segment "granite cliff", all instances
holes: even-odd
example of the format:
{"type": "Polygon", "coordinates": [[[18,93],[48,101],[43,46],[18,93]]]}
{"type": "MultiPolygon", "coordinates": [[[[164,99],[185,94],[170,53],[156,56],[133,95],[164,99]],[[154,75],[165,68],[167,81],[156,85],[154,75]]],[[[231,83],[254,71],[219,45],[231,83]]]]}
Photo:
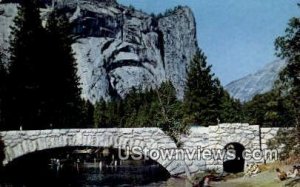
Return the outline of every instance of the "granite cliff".
{"type": "MultiPolygon", "coordinates": [[[[72,45],[74,52],[78,67],[78,74],[80,77],[83,97],[93,102],[97,101],[102,97],[108,100],[111,96],[124,97],[133,87],[145,89],[158,87],[163,81],[171,80],[177,91],[178,98],[182,100],[186,76],[186,68],[197,49],[196,30],[195,20],[192,11],[187,7],[178,7],[171,12],[163,16],[158,17],[136,10],[132,7],[127,7],[119,4],[113,0],[41,0],[41,16],[44,24],[47,22],[47,18],[50,12],[55,8],[61,9],[63,13],[67,15],[69,19],[73,24],[73,34],[77,41],[72,45]]],[[[0,52],[4,54],[4,62],[9,59],[9,47],[10,27],[13,23],[13,19],[17,13],[18,1],[11,1],[5,0],[0,5],[0,52]]]]}

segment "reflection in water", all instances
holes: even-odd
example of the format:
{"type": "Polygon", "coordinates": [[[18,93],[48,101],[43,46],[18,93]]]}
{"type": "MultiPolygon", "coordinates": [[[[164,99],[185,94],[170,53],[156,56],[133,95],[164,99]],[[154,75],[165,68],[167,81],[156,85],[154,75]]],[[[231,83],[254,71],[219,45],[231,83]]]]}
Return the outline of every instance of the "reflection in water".
{"type": "Polygon", "coordinates": [[[3,161],[5,158],[4,150],[5,146],[3,140],[2,142],[2,138],[0,135],[0,169],[1,169],[3,161]]]}
{"type": "Polygon", "coordinates": [[[0,175],[3,168],[3,162],[5,158],[5,154],[4,151],[5,145],[3,141],[2,142],[2,138],[0,135],[0,175]]]}
{"type": "Polygon", "coordinates": [[[28,155],[18,159],[8,165],[0,175],[0,186],[4,186],[6,185],[14,187],[47,186],[72,186],[76,187],[82,186],[86,187],[99,186],[132,186],[141,185],[146,186],[152,183],[159,183],[168,179],[169,175],[165,169],[153,161],[148,160],[134,161],[133,160],[121,161],[117,158],[117,151],[110,149],[92,149],[80,150],[72,148],[74,149],[57,149],[40,152],[28,155]]]}

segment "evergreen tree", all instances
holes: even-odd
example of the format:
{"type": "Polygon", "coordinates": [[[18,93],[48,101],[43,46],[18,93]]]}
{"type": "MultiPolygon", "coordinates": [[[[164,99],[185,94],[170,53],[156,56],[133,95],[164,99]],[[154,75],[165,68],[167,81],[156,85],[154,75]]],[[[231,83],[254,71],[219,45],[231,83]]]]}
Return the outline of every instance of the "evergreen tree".
{"type": "Polygon", "coordinates": [[[101,97],[100,101],[96,102],[95,106],[94,117],[94,126],[97,128],[101,127],[103,128],[108,127],[109,123],[108,125],[107,109],[107,105],[104,99],[102,98],[101,97]]]}
{"type": "Polygon", "coordinates": [[[143,90],[133,88],[125,97],[124,99],[118,100],[114,99],[110,101],[106,102],[102,99],[96,103],[95,107],[94,116],[95,127],[159,127],[172,137],[177,141],[180,134],[187,132],[187,126],[181,122],[182,116],[183,118],[182,102],[178,101],[176,97],[176,90],[170,81],[162,83],[160,87],[154,90],[153,89],[142,91],[143,90]]]}
{"type": "Polygon", "coordinates": [[[288,27],[286,30],[286,36],[280,37],[277,38],[275,44],[277,51],[277,55],[282,58],[287,59],[288,63],[286,68],[282,72],[280,76],[282,82],[289,84],[288,89],[288,93],[293,97],[294,101],[294,106],[295,111],[299,111],[295,115],[295,122],[296,126],[300,126],[300,69],[300,18],[292,18],[289,23],[288,27]]]}
{"type": "MultiPolygon", "coordinates": [[[[125,127],[137,127],[140,125],[138,124],[137,123],[141,107],[145,104],[142,98],[142,93],[141,89],[137,89],[133,87],[127,95],[124,100],[125,110],[125,127]]],[[[122,121],[124,121],[123,119],[122,121]]]]}
{"type": "Polygon", "coordinates": [[[223,91],[220,109],[220,117],[219,122],[224,123],[230,123],[243,122],[244,120],[244,116],[243,109],[242,105],[239,100],[234,99],[230,97],[229,93],[227,91],[223,90],[223,91]]]}
{"type": "Polygon", "coordinates": [[[185,114],[185,122],[208,126],[209,125],[213,125],[217,123],[219,116],[220,104],[221,106],[222,91],[219,80],[215,78],[213,73],[211,73],[211,65],[207,66],[206,57],[202,51],[198,50],[191,63],[187,73],[187,81],[186,85],[184,102],[185,114]]]}
{"type": "MultiPolygon", "coordinates": [[[[277,51],[277,55],[287,60],[287,66],[281,75],[281,81],[289,85],[289,89],[285,90],[292,100],[293,105],[292,105],[294,113],[294,123],[297,130],[294,132],[295,140],[294,145],[295,143],[295,150],[300,150],[300,18],[298,17],[296,18],[292,18],[289,22],[288,26],[286,30],[286,35],[281,37],[277,37],[275,44],[277,51]]],[[[300,6],[300,4],[297,5],[300,6]]]]}
{"type": "Polygon", "coordinates": [[[2,56],[0,53],[0,130],[5,128],[6,124],[6,105],[7,91],[7,71],[3,63],[2,62],[2,56]]]}
{"type": "Polygon", "coordinates": [[[124,120],[123,118],[125,114],[124,102],[123,99],[115,99],[113,103],[114,103],[114,111],[113,109],[114,113],[112,115],[112,120],[115,125],[116,123],[116,126],[120,128],[123,127],[124,127],[124,120]]]}
{"type": "Polygon", "coordinates": [[[89,128],[93,128],[94,126],[94,105],[89,101],[87,101],[83,100],[82,103],[82,113],[81,126],[79,127],[84,128],[82,127],[89,128]]]}
{"type": "Polygon", "coordinates": [[[123,115],[122,103],[121,101],[117,99],[113,99],[108,103],[107,108],[108,116],[107,114],[108,120],[108,127],[121,127],[120,120],[123,115]]]}
{"type": "Polygon", "coordinates": [[[61,128],[80,127],[81,110],[82,102],[80,95],[81,95],[81,90],[78,76],[77,75],[77,69],[71,46],[73,42],[71,32],[72,28],[66,16],[57,10],[54,10],[49,16],[46,27],[47,33],[47,45],[48,43],[47,51],[50,51],[53,55],[47,55],[48,74],[45,78],[45,83],[43,88],[43,92],[45,96],[45,102],[46,116],[52,116],[51,120],[47,122],[53,124],[54,128],[61,128]]]}
{"type": "Polygon", "coordinates": [[[122,124],[126,127],[153,127],[157,125],[155,116],[157,113],[159,108],[157,104],[158,104],[158,102],[157,95],[155,91],[151,89],[150,90],[146,90],[143,92],[141,88],[139,89],[132,88],[132,89],[129,93],[124,99],[123,104],[124,102],[124,116],[122,117],[121,124],[122,124]]]}
{"type": "Polygon", "coordinates": [[[255,96],[252,100],[244,104],[245,121],[246,121],[251,124],[258,124],[262,126],[269,127],[283,127],[291,125],[292,121],[292,114],[290,110],[290,105],[287,99],[286,98],[282,98],[279,93],[278,90],[274,89],[273,90],[264,94],[259,95],[255,96]]]}
{"type": "Polygon", "coordinates": [[[10,94],[9,103],[9,114],[11,115],[9,119],[10,129],[18,129],[21,125],[25,129],[30,129],[41,128],[41,84],[42,77],[45,72],[42,71],[44,65],[43,61],[45,57],[43,54],[44,46],[45,33],[41,23],[40,12],[37,4],[37,0],[23,0],[20,4],[16,18],[14,20],[14,25],[12,28],[12,32],[10,44],[11,57],[9,67],[9,96],[10,94]]]}

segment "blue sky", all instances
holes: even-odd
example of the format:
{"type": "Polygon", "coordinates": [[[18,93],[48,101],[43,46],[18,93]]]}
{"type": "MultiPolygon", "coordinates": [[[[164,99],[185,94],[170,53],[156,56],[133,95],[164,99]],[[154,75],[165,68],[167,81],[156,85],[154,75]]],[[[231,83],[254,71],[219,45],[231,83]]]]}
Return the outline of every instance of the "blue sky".
{"type": "Polygon", "coordinates": [[[187,5],[192,9],[196,18],[197,26],[197,34],[199,46],[204,51],[208,58],[208,63],[212,64],[214,72],[224,85],[232,81],[254,72],[276,59],[274,45],[274,41],[277,36],[283,35],[288,21],[293,16],[300,16],[300,8],[296,7],[300,0],[118,0],[119,3],[126,5],[132,5],[139,9],[149,13],[157,13],[164,12],[167,8],[171,8],[178,5],[187,5]]]}

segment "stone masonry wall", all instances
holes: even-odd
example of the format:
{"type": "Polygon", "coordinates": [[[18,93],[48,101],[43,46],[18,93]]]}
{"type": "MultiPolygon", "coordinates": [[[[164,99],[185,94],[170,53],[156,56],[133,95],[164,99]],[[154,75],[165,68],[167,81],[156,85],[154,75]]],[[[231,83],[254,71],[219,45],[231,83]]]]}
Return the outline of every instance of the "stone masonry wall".
{"type": "MultiPolygon", "coordinates": [[[[220,124],[215,126],[203,127],[191,127],[189,135],[181,136],[182,148],[185,149],[189,149],[189,150],[202,148],[202,150],[206,149],[211,150],[221,150],[225,148],[225,146],[231,143],[238,143],[242,145],[246,149],[251,151],[256,150],[266,149],[267,147],[266,142],[271,139],[275,137],[279,129],[280,128],[261,128],[257,125],[253,125],[236,123],[237,124],[220,124]]],[[[219,171],[223,171],[223,159],[199,160],[199,157],[195,157],[194,159],[185,159],[185,162],[189,168],[190,172],[193,173],[199,172],[199,170],[206,170],[213,169],[219,171]]],[[[262,163],[266,161],[264,159],[258,160],[250,159],[245,161],[245,164],[250,163],[262,163]]]]}
{"type": "MultiPolygon", "coordinates": [[[[108,147],[119,149],[131,148],[136,146],[144,148],[142,153],[146,156],[150,156],[148,152],[143,151],[146,150],[176,150],[170,155],[174,156],[170,159],[161,157],[155,160],[167,170],[172,175],[190,175],[210,169],[214,169],[222,172],[224,159],[222,158],[207,160],[200,156],[203,150],[211,150],[209,151],[223,150],[229,143],[238,143],[248,150],[257,150],[266,149],[268,140],[274,138],[280,128],[261,128],[257,125],[241,124],[237,123],[235,124],[220,124],[215,126],[203,127],[192,127],[187,135],[182,135],[180,141],[182,145],[178,148],[171,138],[158,128],[123,128],[119,129],[115,128],[111,129],[63,129],[27,131],[16,131],[0,132],[0,134],[5,145],[5,159],[3,163],[5,165],[17,158],[30,153],[43,150],[56,148],[67,147],[89,146],[94,147],[108,147]],[[191,154],[190,156],[187,151],[191,154]]],[[[250,160],[245,160],[245,163],[262,162],[266,160],[250,160]]]]}
{"type": "MultiPolygon", "coordinates": [[[[151,149],[176,149],[176,144],[161,130],[157,128],[149,128],[119,129],[116,128],[112,129],[75,129],[47,130],[25,131],[18,131],[0,132],[0,134],[5,145],[5,159],[3,163],[5,165],[19,157],[30,153],[42,150],[64,147],[76,147],[80,146],[103,147],[121,148],[124,149],[128,146],[130,149],[135,146],[151,149]]],[[[159,158],[157,161],[160,164],[172,175],[184,174],[186,168],[184,163],[179,160],[163,160],[159,158]]]]}
{"type": "Polygon", "coordinates": [[[266,149],[268,148],[267,144],[269,140],[273,139],[277,134],[280,128],[261,128],[261,147],[262,149],[266,149]]]}

